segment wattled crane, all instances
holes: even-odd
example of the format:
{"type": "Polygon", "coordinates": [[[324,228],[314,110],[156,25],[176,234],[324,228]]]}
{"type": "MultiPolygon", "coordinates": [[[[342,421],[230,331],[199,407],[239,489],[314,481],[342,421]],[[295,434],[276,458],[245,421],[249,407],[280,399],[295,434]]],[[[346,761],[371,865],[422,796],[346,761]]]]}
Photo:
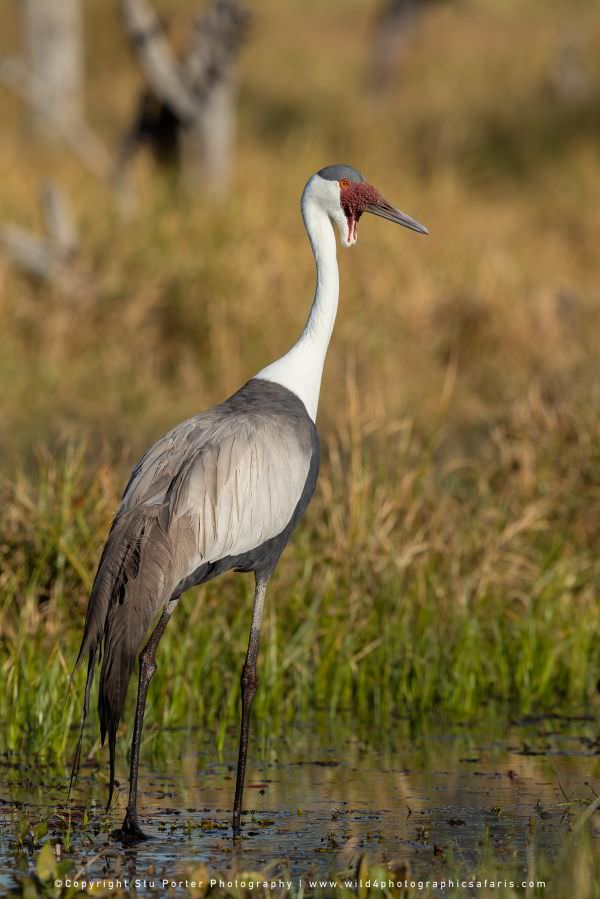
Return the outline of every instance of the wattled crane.
{"type": "Polygon", "coordinates": [[[323,367],[338,305],[339,282],[334,224],[338,227],[343,246],[356,244],[358,220],[365,211],[424,234],[428,229],[387,203],[356,169],[342,164],[321,169],[308,180],[301,197],[302,216],[316,261],[317,277],[314,298],[305,328],[291,350],[259,372],[222,404],[182,422],[157,441],[134,468],[105,544],[89,600],[82,641],[75,669],[87,654],[88,666],[79,740],[73,766],[72,783],[79,766],[83,730],[95,668],[101,658],[98,708],[102,740],[108,735],[110,761],[109,808],[114,790],[116,734],[135,660],[139,654],[139,681],[131,754],[129,798],[120,836],[133,840],[146,838],[138,822],[137,790],[140,743],[148,685],[156,669],[156,649],[183,592],[226,571],[254,572],[255,580],[254,605],[247,653],[241,675],[242,713],[233,818],[233,833],[239,833],[251,707],[257,686],[256,664],[266,587],[281,554],[313,494],[319,469],[319,441],[315,423],[323,367]],[[150,625],[159,618],[140,654],[150,625]]]}

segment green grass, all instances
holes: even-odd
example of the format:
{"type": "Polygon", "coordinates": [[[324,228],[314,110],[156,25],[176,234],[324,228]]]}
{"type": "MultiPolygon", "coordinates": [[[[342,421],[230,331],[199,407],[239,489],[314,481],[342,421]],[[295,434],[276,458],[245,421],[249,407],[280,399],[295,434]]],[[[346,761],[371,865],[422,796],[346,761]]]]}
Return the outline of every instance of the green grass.
{"type": "MultiPolygon", "coordinates": [[[[261,686],[256,699],[256,720],[278,734],[292,720],[349,712],[359,724],[387,725],[398,716],[416,716],[439,711],[462,718],[477,717],[484,706],[502,712],[507,707],[524,712],[558,708],[582,708],[593,699],[600,662],[600,626],[596,596],[598,568],[594,542],[582,531],[588,508],[560,482],[551,493],[543,475],[554,462],[548,440],[539,446],[538,479],[531,485],[514,465],[509,438],[473,477],[474,464],[462,456],[460,468],[445,457],[443,444],[426,446],[416,435],[375,439],[354,422],[347,447],[342,437],[325,459],[322,491],[283,559],[270,585],[260,656],[261,686]]],[[[42,745],[46,753],[64,757],[72,737],[68,725],[77,719],[84,675],[68,691],[68,677],[76,655],[86,601],[101,544],[117,501],[114,479],[108,467],[91,473],[85,451],[69,451],[60,468],[45,455],[35,476],[20,475],[3,489],[4,517],[0,542],[3,548],[1,673],[6,687],[0,695],[0,716],[6,723],[0,741],[5,748],[20,750],[42,745]]],[[[249,631],[251,577],[231,574],[185,596],[160,647],[158,670],[150,692],[147,717],[150,732],[174,725],[201,725],[223,735],[237,723],[240,670],[249,631]]],[[[584,464],[589,483],[598,469],[588,441],[585,455],[574,451],[566,468],[584,464]]]]}

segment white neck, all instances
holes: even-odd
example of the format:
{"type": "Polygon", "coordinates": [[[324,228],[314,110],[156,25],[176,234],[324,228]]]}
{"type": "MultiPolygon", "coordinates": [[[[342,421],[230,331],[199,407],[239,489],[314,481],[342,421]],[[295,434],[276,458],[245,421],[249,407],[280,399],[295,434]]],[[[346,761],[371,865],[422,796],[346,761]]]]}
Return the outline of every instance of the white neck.
{"type": "Polygon", "coordinates": [[[260,371],[255,377],[279,383],[297,395],[303,402],[312,420],[316,418],[324,362],[336,316],[339,292],[339,276],[336,255],[336,242],[333,228],[326,212],[319,203],[305,193],[302,200],[302,215],[315,258],[317,273],[317,280],[314,299],[306,325],[299,339],[286,354],[260,371]]]}

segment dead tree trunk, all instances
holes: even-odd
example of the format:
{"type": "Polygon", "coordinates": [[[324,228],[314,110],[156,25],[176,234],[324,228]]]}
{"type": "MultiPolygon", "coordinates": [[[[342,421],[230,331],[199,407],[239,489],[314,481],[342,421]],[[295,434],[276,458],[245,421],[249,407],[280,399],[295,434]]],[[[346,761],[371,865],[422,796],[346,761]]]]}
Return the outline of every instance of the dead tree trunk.
{"type": "Polygon", "coordinates": [[[202,179],[214,193],[222,195],[227,191],[231,179],[235,101],[235,71],[238,53],[247,32],[250,16],[238,0],[212,0],[206,12],[197,19],[183,60],[179,61],[174,56],[163,27],[147,0],[122,0],[125,28],[148,83],[138,103],[135,117],[122,145],[118,175],[123,178],[133,155],[142,144],[149,144],[158,162],[170,162],[181,168],[186,176],[196,181],[202,179]]]}
{"type": "Polygon", "coordinates": [[[46,136],[56,134],[56,123],[60,123],[60,130],[74,130],[83,123],[83,30],[80,0],[24,0],[25,23],[28,47],[32,117],[36,130],[46,136]],[[51,109],[51,115],[43,111],[51,109]]]}
{"type": "Polygon", "coordinates": [[[244,35],[248,15],[235,0],[214,0],[207,12],[196,21],[183,67],[184,76],[192,92],[199,102],[202,112],[184,137],[184,150],[187,170],[192,176],[201,177],[204,169],[209,175],[216,191],[223,194],[229,185],[232,162],[235,86],[235,66],[237,54],[244,35]],[[201,145],[203,157],[198,153],[198,141],[201,145]]]}

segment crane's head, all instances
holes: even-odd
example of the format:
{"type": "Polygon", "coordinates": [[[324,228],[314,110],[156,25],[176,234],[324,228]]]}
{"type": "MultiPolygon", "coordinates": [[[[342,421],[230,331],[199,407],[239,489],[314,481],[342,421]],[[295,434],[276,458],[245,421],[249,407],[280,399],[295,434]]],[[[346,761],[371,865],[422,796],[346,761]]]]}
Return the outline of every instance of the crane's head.
{"type": "Polygon", "coordinates": [[[367,182],[359,171],[348,165],[340,164],[325,167],[311,177],[305,188],[303,196],[303,204],[308,201],[314,201],[324,209],[330,218],[338,227],[342,243],[348,247],[356,243],[358,221],[363,213],[372,213],[422,234],[428,234],[427,228],[418,222],[389,204],[373,186],[367,182]]]}

